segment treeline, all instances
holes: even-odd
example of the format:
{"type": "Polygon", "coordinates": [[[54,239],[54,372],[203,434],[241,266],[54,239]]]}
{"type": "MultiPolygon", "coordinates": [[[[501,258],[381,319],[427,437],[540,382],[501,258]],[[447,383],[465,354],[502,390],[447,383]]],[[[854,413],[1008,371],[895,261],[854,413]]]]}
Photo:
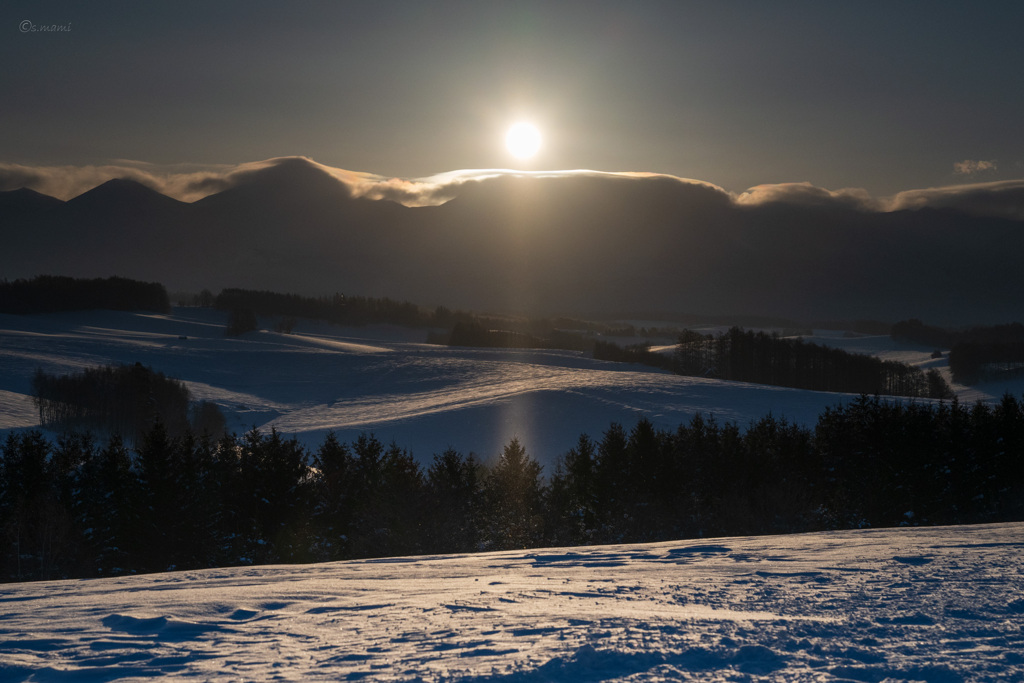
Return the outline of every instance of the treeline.
{"type": "Polygon", "coordinates": [[[470,347],[575,350],[582,351],[587,349],[590,343],[582,334],[554,329],[547,329],[543,331],[532,333],[506,327],[490,327],[486,319],[473,317],[466,321],[461,321],[455,324],[447,337],[432,335],[429,341],[436,343],[442,343],[452,346],[470,347]]]}
{"type": "Polygon", "coordinates": [[[160,283],[149,283],[118,277],[91,279],[79,279],[68,277],[43,275],[34,278],[0,282],[0,313],[15,314],[29,314],[98,309],[119,310],[141,310],[165,313],[170,312],[170,302],[166,289],[160,283]]]}
{"type": "Polygon", "coordinates": [[[916,319],[899,322],[892,327],[891,335],[894,339],[933,346],[939,349],[949,349],[949,365],[954,381],[969,385],[983,381],[1001,379],[1024,374],[1024,325],[1018,323],[954,330],[927,325],[916,319]]]}
{"type": "Polygon", "coordinates": [[[723,379],[822,391],[913,397],[948,398],[952,396],[950,388],[937,370],[932,369],[925,373],[919,368],[893,361],[884,361],[879,358],[806,342],[798,338],[783,338],[762,332],[745,331],[734,327],[712,339],[688,341],[685,337],[677,347],[675,359],[682,372],[703,371],[709,353],[717,376],[723,379]]]}
{"type": "Polygon", "coordinates": [[[669,370],[679,374],[821,391],[912,397],[951,398],[953,393],[945,380],[935,368],[925,372],[913,366],[807,342],[799,338],[789,338],[734,327],[716,336],[704,335],[688,330],[681,332],[673,356],[652,352],[644,345],[633,345],[623,348],[609,342],[598,342],[594,349],[594,358],[624,362],[637,362],[669,370]]]}
{"type": "MultiPolygon", "coordinates": [[[[440,306],[428,309],[406,301],[338,294],[316,297],[232,288],[224,290],[216,296],[205,290],[193,299],[196,306],[212,306],[232,313],[229,335],[256,329],[255,315],[281,317],[275,327],[278,331],[289,332],[299,318],[319,320],[346,325],[385,324],[434,328],[428,335],[428,343],[457,346],[589,350],[590,344],[585,335],[594,333],[634,336],[639,332],[631,325],[613,326],[567,318],[523,318],[482,315],[440,306]]],[[[656,332],[642,327],[640,332],[646,334],[656,332]]]]}
{"type": "Polygon", "coordinates": [[[410,327],[431,327],[427,341],[434,344],[469,347],[534,348],[570,350],[586,350],[591,346],[582,333],[560,330],[558,325],[567,325],[588,330],[601,329],[605,327],[570,319],[522,319],[485,316],[439,306],[430,311],[410,302],[336,294],[330,297],[305,297],[300,295],[238,289],[226,289],[214,298],[209,292],[196,298],[196,303],[209,302],[219,309],[232,312],[226,334],[234,336],[257,328],[256,315],[281,317],[274,329],[281,332],[290,332],[299,318],[320,320],[343,325],[390,324],[410,327]]]}
{"type": "Polygon", "coordinates": [[[660,430],[644,419],[629,430],[614,424],[596,441],[583,434],[545,479],[540,465],[513,439],[491,465],[451,449],[435,456],[425,471],[407,450],[364,435],[348,445],[329,435],[314,452],[275,432],[198,439],[189,432],[175,438],[158,422],[132,450],[117,437],[102,445],[82,434],[67,435],[50,444],[38,431],[8,435],[0,453],[0,580],[50,579],[221,566],[660,540],[918,524],[959,524],[1024,520],[1024,404],[1007,395],[998,405],[888,403],[867,397],[825,412],[812,429],[767,416],[744,429],[699,416],[673,430],[660,430]]]}
{"type": "Polygon", "coordinates": [[[979,326],[963,329],[951,329],[928,325],[917,319],[912,319],[895,323],[890,330],[890,336],[897,341],[907,341],[942,349],[952,349],[957,343],[972,342],[987,344],[1004,344],[1024,342],[1024,325],[1017,323],[989,326],[979,326]]]}
{"type": "Polygon", "coordinates": [[[645,343],[630,344],[623,347],[613,342],[595,340],[593,347],[593,358],[600,360],[606,360],[616,362],[637,363],[660,368],[676,372],[677,368],[673,356],[651,351],[649,344],[645,343]]]}
{"type": "Polygon", "coordinates": [[[614,425],[597,444],[585,436],[561,461],[548,487],[548,508],[554,520],[550,542],[561,545],[667,540],[673,538],[780,533],[911,524],[956,524],[1024,519],[1024,405],[1008,395],[998,406],[978,405],[968,408],[956,402],[935,406],[889,402],[863,397],[847,405],[824,412],[812,430],[768,416],[743,429],[699,416],[673,431],[659,430],[642,420],[628,433],[614,425]]]}
{"type": "Polygon", "coordinates": [[[424,312],[415,304],[386,298],[376,298],[335,294],[331,296],[307,297],[301,295],[230,288],[222,290],[212,301],[216,308],[227,311],[250,311],[256,315],[316,319],[342,325],[360,325],[386,323],[414,327],[434,324],[434,316],[424,312]]]}
{"type": "Polygon", "coordinates": [[[295,440],[253,430],[241,437],[229,434],[218,441],[186,434],[175,439],[158,423],[133,450],[116,437],[103,445],[81,433],[65,435],[52,444],[35,431],[9,435],[0,452],[0,581],[120,575],[128,573],[285,562],[303,562],[435,552],[467,552],[490,548],[524,547],[537,541],[524,530],[544,527],[539,520],[544,489],[539,465],[514,441],[490,468],[451,450],[436,456],[426,473],[408,451],[366,435],[347,445],[330,436],[311,454],[295,440]]]}
{"type": "Polygon", "coordinates": [[[954,381],[969,385],[984,381],[1012,378],[1024,374],[1024,341],[997,343],[968,341],[955,344],[949,354],[949,365],[954,381]]]}
{"type": "Polygon", "coordinates": [[[37,368],[32,381],[33,399],[39,412],[42,427],[56,431],[88,431],[123,435],[135,443],[158,421],[176,436],[190,430],[218,435],[224,432],[225,420],[217,405],[203,401],[195,403],[184,383],[137,363],[133,365],[100,366],[62,375],[54,375],[37,368]]]}

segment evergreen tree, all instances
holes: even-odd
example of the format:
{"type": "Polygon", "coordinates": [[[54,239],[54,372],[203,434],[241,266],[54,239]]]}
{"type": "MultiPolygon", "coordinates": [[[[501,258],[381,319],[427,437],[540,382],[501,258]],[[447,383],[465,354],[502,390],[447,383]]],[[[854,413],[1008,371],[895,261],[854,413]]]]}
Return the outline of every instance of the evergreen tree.
{"type": "Polygon", "coordinates": [[[176,478],[180,471],[179,444],[169,436],[166,429],[161,422],[157,422],[142,438],[141,445],[137,447],[135,462],[139,501],[143,505],[138,511],[139,537],[144,540],[140,548],[138,560],[143,571],[166,571],[175,564],[174,558],[180,554],[183,544],[179,527],[182,517],[179,483],[176,478]]]}
{"type": "Polygon", "coordinates": [[[356,463],[348,447],[338,440],[334,432],[329,432],[313,457],[315,497],[312,519],[317,538],[315,552],[317,558],[321,560],[338,560],[352,557],[350,535],[353,531],[357,485],[355,469],[356,463]]]}
{"type": "Polygon", "coordinates": [[[647,418],[641,418],[630,432],[626,454],[628,466],[627,474],[622,483],[631,501],[630,517],[632,523],[631,536],[649,541],[658,535],[656,527],[659,521],[660,483],[669,484],[669,482],[658,482],[661,466],[659,436],[652,423],[647,418]]]}
{"type": "Polygon", "coordinates": [[[312,485],[305,451],[295,438],[286,440],[274,428],[267,437],[254,428],[244,436],[240,445],[240,482],[243,487],[243,512],[248,522],[248,549],[256,563],[308,561],[311,545],[308,526],[313,504],[312,485]]]}
{"type": "Polygon", "coordinates": [[[4,576],[18,580],[51,578],[54,567],[54,535],[58,533],[59,507],[47,464],[50,445],[38,430],[19,434],[9,434],[4,444],[0,458],[0,477],[3,481],[0,499],[0,529],[6,550],[5,557],[4,576]]]}
{"type": "Polygon", "coordinates": [[[451,447],[440,454],[435,454],[426,476],[426,500],[425,509],[427,513],[426,550],[432,553],[463,553],[478,550],[480,541],[479,520],[482,506],[481,495],[483,476],[483,467],[472,453],[467,458],[451,447]]]}
{"type": "Polygon", "coordinates": [[[620,424],[613,422],[605,432],[598,446],[595,480],[597,499],[601,502],[598,509],[601,523],[599,534],[600,542],[605,543],[620,542],[624,537],[624,520],[628,521],[628,514],[632,502],[627,493],[621,485],[623,478],[628,475],[629,469],[626,433],[620,424]]]}
{"type": "Polygon", "coordinates": [[[83,463],[77,487],[79,491],[74,509],[76,523],[82,532],[88,566],[87,576],[114,576],[138,570],[136,549],[148,540],[137,537],[139,503],[136,480],[133,472],[130,453],[119,437],[113,436],[98,454],[83,463]]]}
{"type": "Polygon", "coordinates": [[[212,451],[210,486],[218,503],[218,513],[215,520],[213,533],[216,545],[216,565],[231,566],[242,564],[252,564],[254,560],[254,544],[250,494],[247,481],[243,479],[242,462],[243,446],[238,436],[230,432],[217,441],[212,451]]]}
{"type": "Polygon", "coordinates": [[[75,513],[77,502],[82,493],[81,482],[83,469],[98,456],[98,451],[91,434],[87,432],[62,434],[57,440],[50,457],[48,467],[51,484],[55,488],[59,509],[67,521],[63,526],[67,529],[60,543],[60,577],[80,576],[89,572],[82,562],[86,559],[83,529],[78,523],[75,513]]]}
{"type": "Polygon", "coordinates": [[[547,526],[549,541],[554,545],[583,545],[593,543],[598,533],[598,491],[596,473],[597,460],[595,447],[592,441],[585,433],[578,438],[576,446],[566,453],[557,464],[549,485],[548,504],[549,514],[547,526]]]}
{"type": "Polygon", "coordinates": [[[351,446],[355,459],[353,490],[353,514],[351,536],[352,551],[356,557],[378,557],[378,540],[380,523],[376,515],[375,500],[382,486],[382,463],[384,452],[384,446],[374,435],[362,433],[351,446]]]}
{"type": "Polygon", "coordinates": [[[425,489],[422,471],[410,452],[392,443],[386,451],[381,461],[379,487],[367,511],[368,518],[374,519],[374,555],[389,556],[416,554],[423,552],[423,534],[425,526],[422,518],[425,489]]]}
{"type": "Polygon", "coordinates": [[[174,561],[180,569],[191,569],[215,566],[219,542],[218,529],[221,512],[220,499],[220,486],[215,474],[215,447],[208,434],[197,437],[189,433],[181,438],[181,468],[178,475],[179,497],[181,501],[180,543],[181,553],[174,561]]]}
{"type": "Polygon", "coordinates": [[[485,481],[486,519],[486,539],[491,549],[516,549],[534,547],[543,539],[542,506],[544,491],[540,478],[542,467],[528,455],[517,438],[513,438],[505,447],[497,462],[488,474],[485,481]]]}
{"type": "Polygon", "coordinates": [[[1024,402],[1018,400],[1010,394],[1005,394],[994,410],[993,418],[998,435],[995,446],[995,454],[991,476],[996,489],[995,495],[997,502],[999,520],[1016,519],[1024,519],[1024,402]]]}

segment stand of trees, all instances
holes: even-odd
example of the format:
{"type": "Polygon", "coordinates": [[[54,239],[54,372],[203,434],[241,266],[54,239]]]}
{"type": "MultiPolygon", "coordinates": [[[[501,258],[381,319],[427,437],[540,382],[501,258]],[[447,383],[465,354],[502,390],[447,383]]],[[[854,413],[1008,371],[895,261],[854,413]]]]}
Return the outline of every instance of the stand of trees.
{"type": "Polygon", "coordinates": [[[438,306],[433,311],[424,310],[414,304],[385,298],[355,297],[336,294],[331,297],[304,297],[300,295],[238,289],[226,289],[214,298],[207,291],[195,301],[212,301],[214,307],[232,312],[227,334],[231,337],[257,328],[256,315],[282,317],[274,329],[288,333],[294,326],[297,318],[315,319],[343,325],[392,324],[410,327],[430,327],[451,330],[447,332],[433,331],[428,334],[428,343],[456,346],[580,350],[590,348],[581,334],[557,329],[558,322],[577,327],[586,323],[566,319],[552,320],[514,320],[479,316],[438,306]]]}
{"type": "Polygon", "coordinates": [[[133,365],[102,366],[64,375],[51,375],[38,368],[33,377],[33,399],[39,411],[40,423],[47,429],[69,431],[84,430],[123,435],[136,443],[158,421],[173,435],[180,435],[191,429],[200,433],[206,431],[216,435],[224,432],[225,419],[216,405],[206,402],[192,403],[190,393],[184,383],[137,363],[133,365]]]}
{"type": "Polygon", "coordinates": [[[995,342],[989,343],[969,341],[955,344],[949,354],[949,363],[954,381],[969,385],[983,381],[1008,378],[1024,374],[1024,341],[999,343],[995,342]]]}
{"type": "MultiPolygon", "coordinates": [[[[232,337],[237,337],[247,332],[259,330],[259,324],[256,314],[251,309],[245,308],[237,308],[231,310],[230,316],[227,324],[225,328],[225,336],[232,337]]],[[[282,324],[281,331],[291,334],[291,326],[287,326],[287,329],[282,324]]]]}
{"type": "Polygon", "coordinates": [[[474,319],[469,322],[459,322],[454,325],[447,341],[449,346],[475,347],[520,348],[541,348],[544,342],[538,337],[526,333],[503,329],[490,329],[474,319]]]}
{"type": "Polygon", "coordinates": [[[166,290],[161,284],[143,282],[117,277],[102,279],[77,279],[69,277],[43,275],[28,280],[0,281],[0,313],[15,314],[28,314],[97,309],[120,310],[140,310],[168,313],[170,309],[170,301],[166,290]]]}
{"type": "Polygon", "coordinates": [[[956,332],[936,326],[927,325],[917,318],[898,322],[892,326],[889,334],[894,340],[925,345],[940,349],[950,349],[956,342],[956,332]]]}
{"type": "Polygon", "coordinates": [[[744,331],[735,327],[711,340],[701,343],[683,340],[677,348],[676,359],[681,366],[690,368],[711,352],[717,377],[725,379],[823,391],[914,397],[949,398],[953,393],[936,369],[925,373],[919,368],[896,362],[806,342],[798,338],[781,338],[761,332],[744,331]]]}
{"type": "Polygon", "coordinates": [[[681,333],[673,356],[651,352],[645,345],[633,345],[623,348],[609,342],[596,342],[594,350],[594,358],[623,362],[637,362],[673,371],[680,374],[822,391],[946,399],[954,394],[938,370],[930,369],[927,373],[913,366],[806,342],[798,338],[788,338],[734,327],[716,337],[685,330],[681,333]]]}
{"type": "Polygon", "coordinates": [[[380,323],[388,323],[415,327],[434,324],[433,316],[422,312],[416,304],[384,298],[361,297],[336,294],[330,297],[305,297],[300,295],[230,288],[225,289],[212,300],[216,308],[229,311],[246,310],[258,315],[316,319],[344,325],[360,325],[380,323]]]}
{"type": "Polygon", "coordinates": [[[428,341],[435,343],[442,343],[452,346],[472,347],[575,350],[582,351],[588,347],[588,342],[581,334],[553,329],[546,329],[540,332],[534,333],[499,327],[488,327],[486,319],[471,318],[467,321],[461,321],[455,324],[446,339],[434,335],[428,341]]]}
{"type": "Polygon", "coordinates": [[[0,580],[54,579],[246,564],[321,561],[367,557],[661,540],[914,524],[954,524],[1024,520],[1024,404],[1008,395],[997,405],[889,403],[866,397],[825,412],[812,429],[767,416],[743,429],[699,416],[673,430],[661,430],[642,419],[630,431],[613,423],[598,441],[582,434],[545,480],[540,465],[513,439],[491,465],[451,449],[436,455],[425,471],[407,450],[365,434],[348,445],[329,434],[314,452],[276,432],[196,438],[190,430],[176,437],[159,421],[131,449],[117,436],[101,444],[85,433],[69,433],[52,443],[35,431],[9,435],[0,449],[0,580]]]}
{"type": "Polygon", "coordinates": [[[1016,323],[984,327],[975,327],[963,330],[951,330],[927,325],[916,319],[902,321],[893,326],[891,336],[895,339],[950,349],[949,363],[954,381],[969,385],[984,381],[1012,377],[1024,373],[1024,325],[1016,323]]]}
{"type": "Polygon", "coordinates": [[[989,344],[1003,344],[1024,342],[1024,326],[1020,323],[1013,323],[991,326],[977,326],[965,329],[949,329],[928,325],[917,319],[898,322],[892,326],[890,334],[895,340],[906,341],[946,349],[950,349],[960,342],[975,342],[989,344]]]}
{"type": "Polygon", "coordinates": [[[677,371],[677,366],[672,357],[664,354],[650,351],[649,345],[644,343],[632,344],[623,347],[613,342],[601,341],[594,341],[593,354],[594,359],[616,362],[637,363],[673,371],[677,371]]]}

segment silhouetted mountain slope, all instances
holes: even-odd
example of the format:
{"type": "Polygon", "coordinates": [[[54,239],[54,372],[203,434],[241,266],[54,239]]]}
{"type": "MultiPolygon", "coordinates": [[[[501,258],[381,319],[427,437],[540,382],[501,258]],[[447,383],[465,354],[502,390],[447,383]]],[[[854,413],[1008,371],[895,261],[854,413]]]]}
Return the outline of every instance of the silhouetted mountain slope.
{"type": "Polygon", "coordinates": [[[125,212],[155,212],[163,210],[171,210],[184,204],[162,194],[136,181],[128,179],[112,179],[68,201],[67,204],[79,211],[89,211],[98,213],[114,211],[125,212]]]}
{"type": "Polygon", "coordinates": [[[344,184],[305,159],[289,159],[276,165],[250,172],[233,187],[194,203],[191,218],[201,231],[203,240],[220,264],[209,264],[234,274],[233,285],[315,293],[342,291],[387,294],[391,277],[380,277],[405,260],[410,208],[390,202],[354,198],[344,184]]]}
{"type": "Polygon", "coordinates": [[[111,181],[65,203],[25,191],[0,193],[0,218],[6,247],[0,257],[0,276],[11,278],[53,273],[83,277],[115,275],[160,281],[173,289],[240,287],[317,294],[338,291],[484,309],[592,313],[641,309],[701,313],[744,313],[802,318],[924,318],[937,322],[1002,322],[1024,316],[1024,281],[1016,275],[1019,255],[1024,254],[1024,226],[1020,221],[972,216],[948,208],[879,213],[838,205],[738,204],[716,187],[662,177],[572,176],[503,176],[463,183],[456,198],[441,206],[415,208],[352,196],[347,185],[308,159],[286,159],[233,177],[233,186],[192,204],[178,202],[132,181],[111,181]]]}
{"type": "Polygon", "coordinates": [[[9,216],[13,213],[21,213],[31,211],[47,210],[64,205],[63,201],[27,188],[21,188],[16,190],[6,191],[0,191],[0,210],[6,211],[5,215],[9,216]]]}

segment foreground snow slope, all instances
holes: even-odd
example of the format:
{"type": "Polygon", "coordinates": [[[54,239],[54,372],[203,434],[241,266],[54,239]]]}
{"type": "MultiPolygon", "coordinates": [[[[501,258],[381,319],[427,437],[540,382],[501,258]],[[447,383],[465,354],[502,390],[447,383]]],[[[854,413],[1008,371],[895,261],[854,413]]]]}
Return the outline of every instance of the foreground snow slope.
{"type": "Polygon", "coordinates": [[[110,681],[169,674],[205,680],[459,680],[465,678],[518,681],[691,680],[928,680],[1024,680],[1024,523],[986,526],[847,531],[772,537],[727,538],[647,544],[358,561],[315,565],[231,568],[120,578],[0,585],[0,680],[110,681]]]}

